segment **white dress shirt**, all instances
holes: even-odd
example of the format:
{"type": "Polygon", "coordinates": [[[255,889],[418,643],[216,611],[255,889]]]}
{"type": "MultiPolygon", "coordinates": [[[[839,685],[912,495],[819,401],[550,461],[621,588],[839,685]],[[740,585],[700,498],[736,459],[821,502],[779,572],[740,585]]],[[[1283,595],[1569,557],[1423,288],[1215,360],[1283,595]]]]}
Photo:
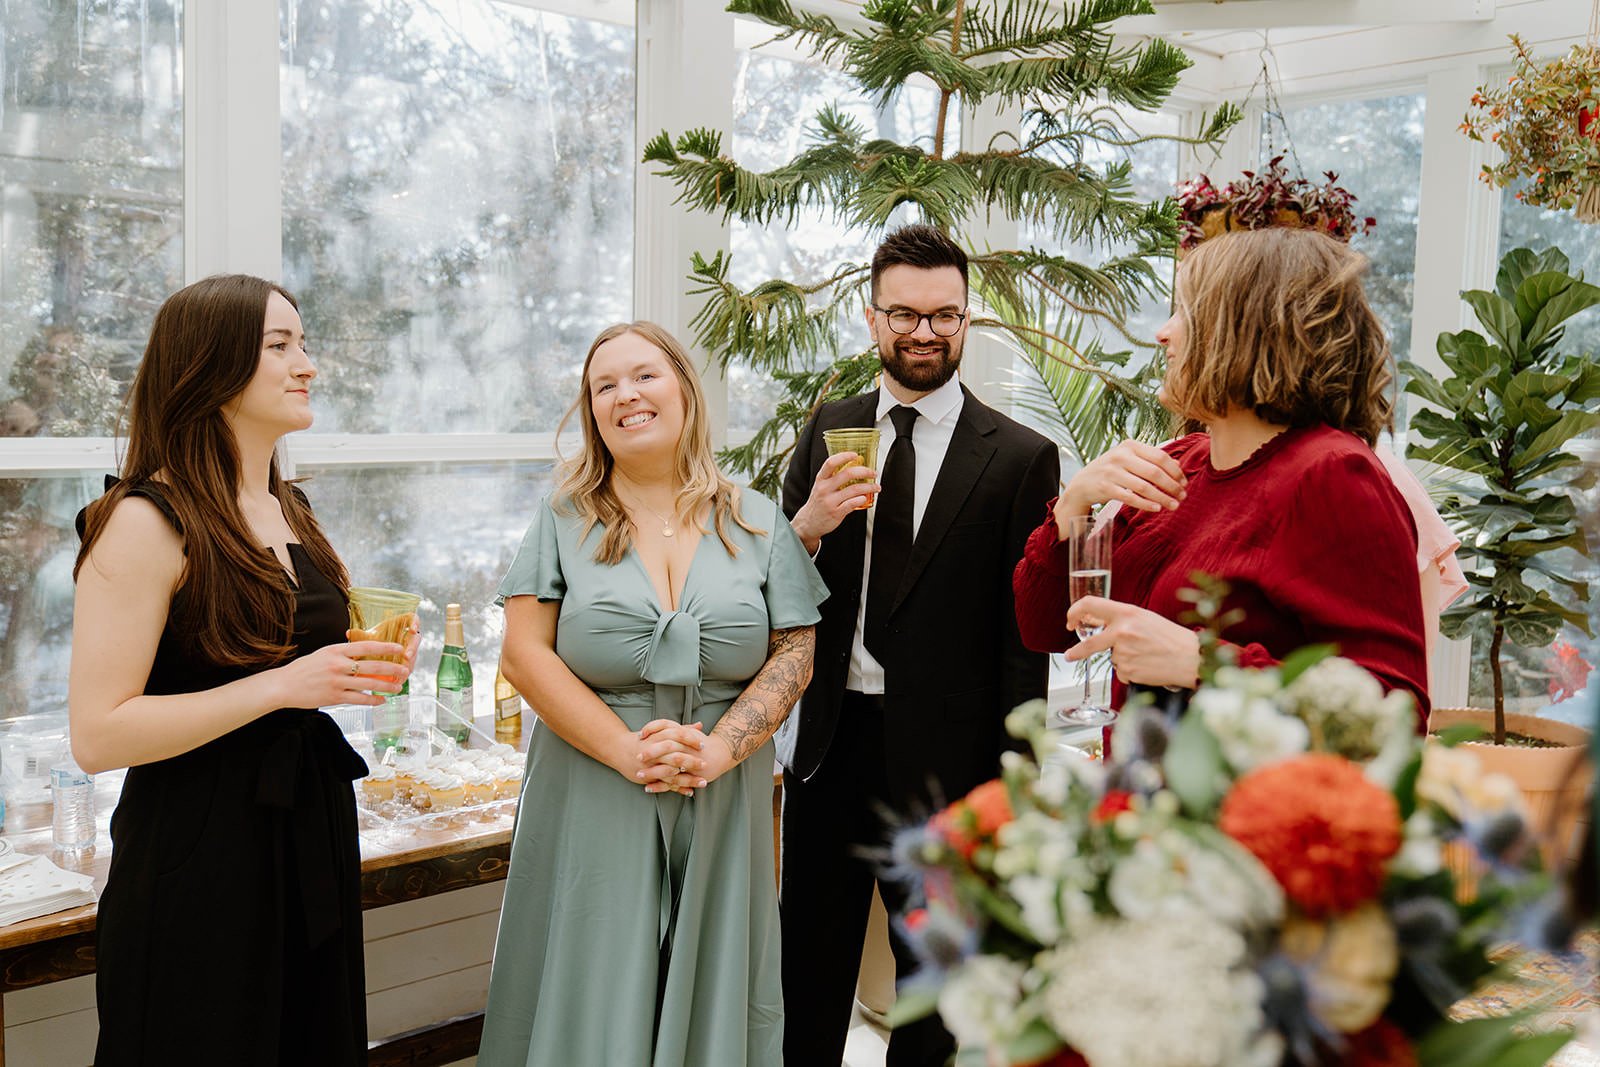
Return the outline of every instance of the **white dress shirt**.
{"type": "MultiPolygon", "coordinates": [[[[916,478],[913,493],[913,539],[920,525],[955,429],[964,401],[959,378],[953,377],[949,382],[911,404],[920,414],[913,427],[912,439],[916,461],[916,478]]],[[[882,694],[884,690],[884,670],[864,645],[863,637],[872,553],[872,535],[876,513],[876,506],[867,512],[867,529],[860,598],[846,683],[846,689],[869,694],[882,694]]],[[[901,403],[884,386],[880,390],[875,424],[880,432],[879,456],[880,469],[896,436],[889,412],[901,403]]]]}

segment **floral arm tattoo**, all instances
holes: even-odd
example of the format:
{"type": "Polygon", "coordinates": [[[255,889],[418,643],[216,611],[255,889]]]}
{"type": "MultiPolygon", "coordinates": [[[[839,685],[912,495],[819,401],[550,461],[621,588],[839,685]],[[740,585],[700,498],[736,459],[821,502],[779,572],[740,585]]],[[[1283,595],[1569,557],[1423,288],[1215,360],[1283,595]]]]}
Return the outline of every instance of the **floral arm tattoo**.
{"type": "Polygon", "coordinates": [[[783,722],[803,692],[811,677],[815,642],[814,626],[772,631],[770,639],[768,658],[746,688],[722,716],[712,732],[726,742],[736,762],[742,762],[765,743],[783,722]]]}

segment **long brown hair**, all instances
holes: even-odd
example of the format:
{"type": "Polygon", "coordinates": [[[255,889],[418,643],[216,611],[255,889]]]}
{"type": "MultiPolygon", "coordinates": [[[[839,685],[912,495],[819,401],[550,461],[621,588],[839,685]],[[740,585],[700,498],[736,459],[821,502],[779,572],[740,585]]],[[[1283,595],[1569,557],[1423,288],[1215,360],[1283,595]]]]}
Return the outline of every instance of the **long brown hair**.
{"type": "MultiPolygon", "coordinates": [[[[221,411],[244,390],[259,367],[267,302],[274,291],[299,308],[291,294],[271,282],[245,275],[214,275],[170,295],[158,311],[124,411],[126,443],[118,482],[87,509],[84,535],[73,571],[75,579],[118,503],[134,488],[153,481],[174,510],[186,560],[169,615],[169,625],[206,658],[224,666],[259,666],[281,661],[292,652],[294,601],[293,587],[275,557],[256,541],[237,501],[241,478],[238,444],[221,411]]],[[[274,455],[267,482],[290,527],[318,570],[343,592],[349,577],[298,489],[282,479],[274,455]]]]}
{"type": "Polygon", "coordinates": [[[1393,360],[1381,324],[1366,299],[1361,282],[1367,259],[1341,242],[1311,230],[1274,228],[1221,234],[1203,242],[1185,256],[1179,271],[1175,300],[1186,336],[1166,380],[1166,394],[1175,412],[1188,427],[1244,409],[1275,425],[1300,426],[1323,424],[1355,434],[1372,445],[1381,430],[1392,428],[1393,360]]]}
{"type": "Polygon", "coordinates": [[[596,352],[603,344],[626,333],[634,333],[658,348],[666,357],[683,394],[685,423],[675,450],[674,473],[680,487],[676,499],[676,516],[694,521],[709,501],[716,533],[731,557],[739,553],[728,532],[729,521],[756,536],[766,532],[746,524],[739,514],[738,487],[718,470],[714,458],[704,395],[687,353],[666,329],[646,320],[607,326],[593,341],[584,360],[578,395],[558,426],[558,437],[575,414],[581,422],[583,448],[581,454],[562,463],[554,496],[558,508],[574,510],[584,521],[584,537],[598,523],[604,531],[594,557],[596,561],[614,565],[622,560],[632,544],[632,527],[611,483],[614,461],[601,436],[593,412],[588,373],[596,352]]]}

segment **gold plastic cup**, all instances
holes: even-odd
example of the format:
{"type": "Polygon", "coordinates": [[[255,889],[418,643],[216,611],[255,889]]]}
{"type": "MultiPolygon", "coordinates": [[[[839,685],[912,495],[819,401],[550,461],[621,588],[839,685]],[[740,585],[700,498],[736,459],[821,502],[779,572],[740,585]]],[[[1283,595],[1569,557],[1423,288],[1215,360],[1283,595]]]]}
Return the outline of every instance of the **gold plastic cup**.
{"type": "MultiPolygon", "coordinates": [[[[408,638],[411,617],[420,604],[421,595],[378,587],[352,587],[349,591],[350,629],[363,631],[370,640],[392,642],[404,646],[408,638]]],[[[402,656],[370,656],[362,658],[401,662],[402,656]]]]}
{"type": "MultiPolygon", "coordinates": [[[[860,465],[876,470],[880,433],[877,427],[849,427],[825,430],[823,434],[825,445],[830,456],[848,452],[857,454],[860,458],[860,465]]],[[[871,494],[865,503],[858,505],[858,509],[870,508],[875,500],[875,494],[871,494]]],[[[859,479],[846,484],[857,484],[870,479],[859,479]]]]}

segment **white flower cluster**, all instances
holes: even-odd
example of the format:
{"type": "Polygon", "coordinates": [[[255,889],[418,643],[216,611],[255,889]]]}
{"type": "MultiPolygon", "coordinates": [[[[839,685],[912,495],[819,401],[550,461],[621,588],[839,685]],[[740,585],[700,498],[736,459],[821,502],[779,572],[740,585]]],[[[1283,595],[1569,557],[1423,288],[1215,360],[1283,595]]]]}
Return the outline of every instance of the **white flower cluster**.
{"type": "Polygon", "coordinates": [[[1022,996],[1021,983],[1026,970],[1021,963],[991,955],[975,955],[962,962],[947,978],[938,996],[938,1010],[944,1024],[962,1048],[1004,1047],[1015,1035],[1017,1012],[1022,996]]]}
{"type": "Polygon", "coordinates": [[[993,868],[1021,907],[1023,921],[1038,940],[1048,945],[1060,937],[1064,929],[1073,930],[1092,913],[1093,905],[1088,893],[1096,883],[1095,873],[1076,847],[1080,834],[1056,818],[1040,811],[1026,811],[999,830],[993,868]]]}
{"type": "Polygon", "coordinates": [[[1107,883],[1108,896],[1119,914],[1132,921],[1197,916],[1242,932],[1279,922],[1284,914],[1283,892],[1267,870],[1247,851],[1221,832],[1183,831],[1168,827],[1135,841],[1132,851],[1114,865],[1107,883]]]}
{"type": "Polygon", "coordinates": [[[1382,752],[1395,734],[1412,735],[1414,720],[1412,698],[1400,689],[1385,694],[1378,680],[1359,665],[1342,657],[1328,657],[1309,668],[1284,689],[1279,699],[1284,709],[1304,721],[1311,731],[1314,747],[1363,763],[1382,752]]]}
{"type": "Polygon", "coordinates": [[[1238,933],[1202,916],[1164,916],[1142,921],[1098,918],[1073,940],[1036,958],[1035,966],[1049,982],[1040,993],[1043,1014],[1058,1035],[1096,1067],[1262,1067],[1278,1063],[1282,1055],[1281,1040],[1264,1026],[1261,981],[1248,966],[1246,942],[1238,933]]]}
{"type": "Polygon", "coordinates": [[[1311,737],[1305,723],[1281,710],[1274,699],[1280,693],[1275,673],[1224,667],[1218,670],[1215,683],[1197,691],[1190,705],[1190,714],[1199,714],[1207,727],[1216,738],[1229,765],[1239,775],[1257,767],[1305,752],[1311,737]]]}

